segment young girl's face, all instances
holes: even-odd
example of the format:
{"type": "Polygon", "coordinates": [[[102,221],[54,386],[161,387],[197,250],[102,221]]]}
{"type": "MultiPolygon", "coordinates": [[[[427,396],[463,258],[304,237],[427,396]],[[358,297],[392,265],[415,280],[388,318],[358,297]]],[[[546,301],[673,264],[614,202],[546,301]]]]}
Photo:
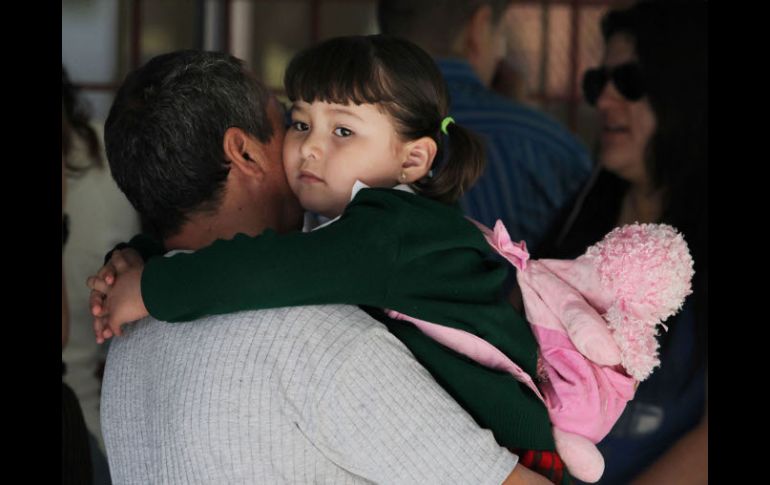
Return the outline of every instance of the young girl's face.
{"type": "Polygon", "coordinates": [[[396,132],[390,117],[372,104],[361,105],[298,101],[293,104],[291,125],[286,134],[283,152],[284,163],[289,184],[305,209],[332,218],[338,216],[349,202],[353,185],[357,179],[371,187],[392,187],[397,184],[404,156],[405,146],[396,132]]]}

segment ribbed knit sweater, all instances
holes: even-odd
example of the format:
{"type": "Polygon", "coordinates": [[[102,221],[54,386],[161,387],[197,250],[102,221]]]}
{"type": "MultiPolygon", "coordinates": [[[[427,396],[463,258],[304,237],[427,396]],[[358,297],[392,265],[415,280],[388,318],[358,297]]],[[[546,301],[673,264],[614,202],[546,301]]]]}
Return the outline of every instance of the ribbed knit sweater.
{"type": "Polygon", "coordinates": [[[245,312],[204,318],[191,325],[171,324],[148,318],[128,327],[124,336],[111,341],[105,372],[101,405],[102,427],[113,483],[123,485],[172,484],[250,485],[257,484],[415,484],[446,483],[495,485],[501,483],[517,463],[516,457],[497,444],[489,431],[481,429],[387,330],[354,306],[328,305],[245,312]]]}

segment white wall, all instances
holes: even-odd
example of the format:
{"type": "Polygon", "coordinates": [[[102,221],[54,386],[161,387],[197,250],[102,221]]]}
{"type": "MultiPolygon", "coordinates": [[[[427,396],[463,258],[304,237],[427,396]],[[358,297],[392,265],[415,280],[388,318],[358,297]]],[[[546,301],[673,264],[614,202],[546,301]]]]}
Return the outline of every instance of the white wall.
{"type": "MultiPolygon", "coordinates": [[[[118,20],[119,4],[118,0],[62,0],[62,61],[74,83],[112,83],[120,80],[116,78],[118,70],[118,39],[119,29],[118,20]]],[[[112,92],[83,90],[82,95],[90,103],[94,122],[100,123],[106,118],[113,96],[112,92]]]]}

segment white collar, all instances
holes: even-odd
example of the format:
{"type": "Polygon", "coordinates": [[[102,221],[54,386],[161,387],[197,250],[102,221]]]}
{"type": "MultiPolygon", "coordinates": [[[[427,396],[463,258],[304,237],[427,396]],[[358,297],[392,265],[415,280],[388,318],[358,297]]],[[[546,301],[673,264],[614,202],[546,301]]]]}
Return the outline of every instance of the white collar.
{"type": "Polygon", "coordinates": [[[179,249],[174,249],[169,251],[164,254],[164,257],[169,257],[182,253],[191,253],[195,252],[193,250],[179,249]]]}
{"type": "MultiPolygon", "coordinates": [[[[370,188],[369,186],[357,179],[352,189],[350,200],[352,201],[356,194],[362,189],[366,188],[370,188]]],[[[394,190],[399,190],[414,194],[414,190],[409,185],[405,184],[400,184],[391,188],[394,190]]]]}

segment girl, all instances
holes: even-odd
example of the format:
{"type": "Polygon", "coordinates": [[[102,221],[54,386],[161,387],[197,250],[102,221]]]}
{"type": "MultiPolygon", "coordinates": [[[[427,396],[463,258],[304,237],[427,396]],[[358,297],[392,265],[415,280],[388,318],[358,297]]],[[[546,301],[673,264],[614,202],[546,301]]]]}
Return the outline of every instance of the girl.
{"type": "Polygon", "coordinates": [[[537,450],[556,460],[547,476],[556,482],[564,479],[554,445],[548,413],[536,390],[505,372],[484,367],[434,341],[411,324],[387,318],[384,309],[473,334],[494,345],[530,377],[536,375],[537,347],[528,324],[504,299],[500,289],[506,272],[477,228],[454,206],[457,199],[476,179],[484,167],[481,145],[471,134],[448,118],[448,98],[444,81],[429,55],[407,41],[381,36],[335,38],[298,54],[288,67],[285,78],[286,92],[293,103],[291,127],[286,135],[283,156],[289,184],[305,208],[332,220],[310,233],[279,235],[269,230],[254,238],[239,235],[229,241],[219,241],[196,253],[149,259],[143,269],[121,275],[110,290],[109,308],[97,314],[113,328],[148,314],[165,321],[191,320],[206,314],[285,306],[336,303],[359,304],[388,327],[462,406],[484,427],[492,430],[498,442],[514,449],[537,450]],[[443,150],[449,152],[444,164],[432,169],[443,150]],[[448,148],[441,133],[447,134],[448,148]]]}

